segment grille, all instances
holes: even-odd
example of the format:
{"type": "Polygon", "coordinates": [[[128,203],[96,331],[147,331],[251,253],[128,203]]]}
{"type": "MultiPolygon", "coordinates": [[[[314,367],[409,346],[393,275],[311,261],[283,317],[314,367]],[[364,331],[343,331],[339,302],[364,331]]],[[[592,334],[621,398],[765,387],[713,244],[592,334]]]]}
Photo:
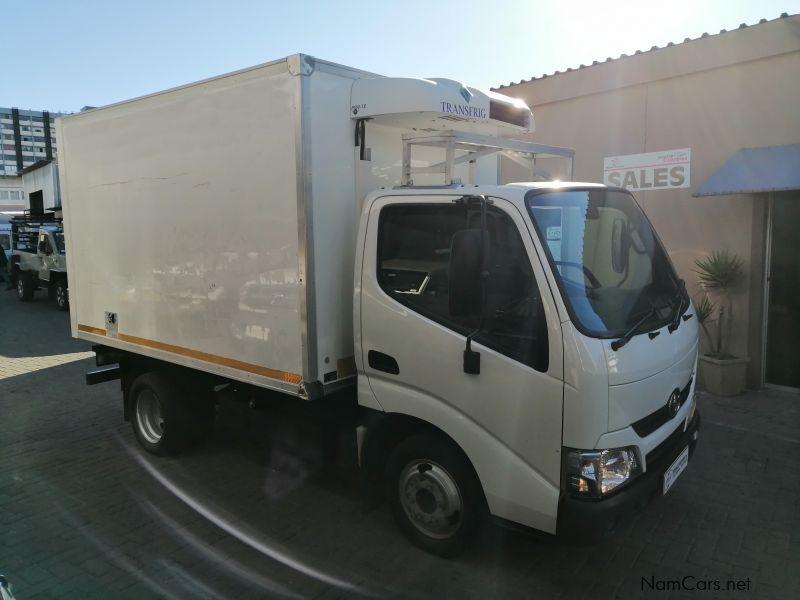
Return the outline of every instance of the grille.
{"type": "MultiPolygon", "coordinates": [[[[652,413],[632,424],[634,431],[641,437],[646,437],[655,431],[670,420],[670,416],[667,402],[664,405],[652,413]]],[[[688,398],[691,388],[693,378],[690,378],[688,382],[680,392],[679,405],[681,408],[688,398]]]]}

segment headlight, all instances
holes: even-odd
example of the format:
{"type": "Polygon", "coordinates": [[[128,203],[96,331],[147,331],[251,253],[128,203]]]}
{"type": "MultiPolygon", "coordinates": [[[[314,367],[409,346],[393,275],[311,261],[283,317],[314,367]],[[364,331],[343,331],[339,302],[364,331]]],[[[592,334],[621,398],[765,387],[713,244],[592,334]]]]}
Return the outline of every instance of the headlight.
{"type": "Polygon", "coordinates": [[[635,447],[586,451],[566,449],[565,460],[565,474],[567,490],[576,495],[590,497],[599,497],[607,494],[635,478],[641,471],[635,447]]]}

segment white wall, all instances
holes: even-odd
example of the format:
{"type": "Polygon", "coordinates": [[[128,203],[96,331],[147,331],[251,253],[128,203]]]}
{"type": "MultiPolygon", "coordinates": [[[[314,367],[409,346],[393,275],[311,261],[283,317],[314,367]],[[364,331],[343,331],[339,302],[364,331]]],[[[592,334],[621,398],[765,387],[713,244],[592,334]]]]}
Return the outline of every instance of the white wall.
{"type": "Polygon", "coordinates": [[[15,212],[24,210],[25,206],[22,180],[18,177],[5,178],[0,178],[0,212],[15,212]]]}
{"type": "Polygon", "coordinates": [[[33,171],[25,173],[21,176],[21,181],[23,185],[25,199],[24,204],[26,209],[30,209],[29,195],[40,190],[43,192],[44,208],[49,209],[61,205],[60,193],[57,166],[57,162],[54,161],[46,165],[33,171]]]}

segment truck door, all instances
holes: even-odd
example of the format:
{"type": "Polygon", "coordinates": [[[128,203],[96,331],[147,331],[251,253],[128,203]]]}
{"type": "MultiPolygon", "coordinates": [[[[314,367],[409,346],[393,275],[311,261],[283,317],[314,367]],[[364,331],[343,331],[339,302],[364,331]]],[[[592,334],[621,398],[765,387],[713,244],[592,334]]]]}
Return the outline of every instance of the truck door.
{"type": "Polygon", "coordinates": [[[50,279],[50,267],[54,257],[53,246],[46,231],[40,231],[38,240],[37,255],[38,253],[39,264],[38,277],[40,281],[48,282],[50,279]]]}
{"type": "Polygon", "coordinates": [[[369,389],[360,388],[360,395],[370,394],[385,412],[409,414],[437,426],[463,449],[477,471],[492,514],[548,531],[554,531],[560,483],[563,379],[562,345],[559,318],[530,234],[519,210],[509,201],[492,197],[486,219],[490,250],[488,289],[484,319],[453,316],[449,294],[449,264],[453,237],[457,231],[480,227],[480,212],[458,197],[389,197],[374,200],[367,221],[360,295],[362,363],[369,389]],[[480,374],[465,374],[463,359],[467,334],[481,327],[471,347],[480,353],[480,374]]]}

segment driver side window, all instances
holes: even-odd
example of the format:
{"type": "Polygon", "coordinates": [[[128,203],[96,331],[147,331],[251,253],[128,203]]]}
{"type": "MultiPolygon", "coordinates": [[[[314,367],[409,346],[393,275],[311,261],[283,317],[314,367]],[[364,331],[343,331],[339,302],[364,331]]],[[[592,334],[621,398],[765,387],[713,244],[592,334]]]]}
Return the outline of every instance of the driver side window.
{"type": "Polygon", "coordinates": [[[456,316],[450,313],[449,268],[452,239],[457,231],[480,227],[480,211],[462,204],[453,203],[444,205],[401,205],[385,207],[381,212],[378,237],[378,281],[384,292],[408,308],[465,336],[481,327],[474,341],[542,372],[548,369],[547,330],[541,298],[527,254],[516,225],[505,212],[490,206],[487,215],[487,231],[490,241],[489,272],[485,318],[456,316]]]}

